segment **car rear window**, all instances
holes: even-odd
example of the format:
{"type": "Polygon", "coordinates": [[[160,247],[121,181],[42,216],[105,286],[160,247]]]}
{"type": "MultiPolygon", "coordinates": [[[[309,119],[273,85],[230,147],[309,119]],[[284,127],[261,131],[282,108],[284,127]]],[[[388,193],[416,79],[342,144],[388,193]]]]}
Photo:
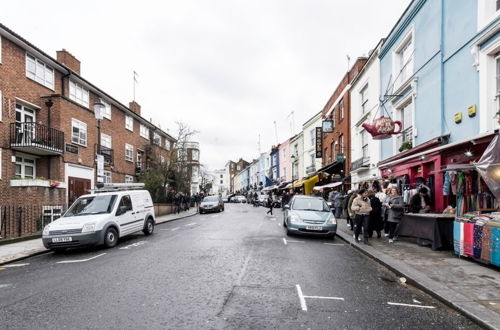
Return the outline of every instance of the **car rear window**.
{"type": "Polygon", "coordinates": [[[294,210],[304,210],[317,211],[321,211],[325,212],[330,210],[327,204],[322,199],[310,198],[296,198],[293,203],[292,208],[294,210]]]}
{"type": "Polygon", "coordinates": [[[203,202],[214,202],[218,201],[218,197],[214,196],[207,196],[209,197],[205,197],[203,200],[203,202]]]}

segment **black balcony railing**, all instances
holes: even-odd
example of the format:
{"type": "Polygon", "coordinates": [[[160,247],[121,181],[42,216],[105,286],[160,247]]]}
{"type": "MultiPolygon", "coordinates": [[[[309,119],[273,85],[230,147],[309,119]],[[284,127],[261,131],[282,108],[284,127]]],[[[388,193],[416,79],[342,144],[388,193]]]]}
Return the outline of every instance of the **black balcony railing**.
{"type": "Polygon", "coordinates": [[[110,167],[108,166],[113,166],[114,156],[114,154],[113,149],[100,145],[100,151],[98,151],[98,148],[97,143],[95,146],[96,154],[99,154],[103,156],[104,158],[104,166],[110,167]]]}
{"type": "Polygon", "coordinates": [[[308,174],[312,173],[316,171],[316,169],[315,165],[309,165],[311,166],[307,166],[306,169],[306,173],[308,174]]]}
{"type": "Polygon", "coordinates": [[[30,152],[31,153],[43,155],[48,154],[62,154],[64,151],[64,132],[33,122],[17,122],[10,124],[10,145],[12,149],[30,152]]]}

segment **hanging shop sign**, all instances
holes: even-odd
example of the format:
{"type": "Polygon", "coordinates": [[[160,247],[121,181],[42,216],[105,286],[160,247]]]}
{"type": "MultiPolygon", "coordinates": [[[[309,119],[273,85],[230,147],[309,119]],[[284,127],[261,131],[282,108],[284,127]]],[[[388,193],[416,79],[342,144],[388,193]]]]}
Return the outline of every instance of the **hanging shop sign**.
{"type": "Polygon", "coordinates": [[[344,162],[345,160],[345,155],[342,153],[337,153],[337,154],[336,158],[338,162],[344,162]]]}
{"type": "Polygon", "coordinates": [[[322,132],[325,133],[329,133],[333,132],[333,120],[324,120],[322,123],[322,132]]]}
{"type": "Polygon", "coordinates": [[[322,127],[316,127],[315,129],[316,145],[315,143],[316,149],[316,158],[322,158],[323,141],[322,136],[322,127]]]}
{"type": "Polygon", "coordinates": [[[372,124],[363,124],[362,126],[372,135],[373,139],[378,140],[390,138],[394,134],[399,134],[402,129],[402,123],[399,121],[393,121],[391,118],[383,116],[373,120],[372,124]],[[399,127],[396,131],[396,124],[399,127]]]}

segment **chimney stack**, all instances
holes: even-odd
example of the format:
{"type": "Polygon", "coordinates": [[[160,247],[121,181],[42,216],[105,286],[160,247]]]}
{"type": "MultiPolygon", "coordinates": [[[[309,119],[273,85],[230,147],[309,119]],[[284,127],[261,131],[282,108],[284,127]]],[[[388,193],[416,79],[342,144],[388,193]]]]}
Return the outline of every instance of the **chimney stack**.
{"type": "Polygon", "coordinates": [[[129,103],[129,107],[131,110],[139,115],[141,115],[141,106],[135,101],[133,101],[129,103]]]}
{"type": "Polygon", "coordinates": [[[80,61],[74,57],[71,53],[64,49],[61,50],[56,52],[57,54],[57,61],[65,65],[73,71],[80,75],[80,61]]]}

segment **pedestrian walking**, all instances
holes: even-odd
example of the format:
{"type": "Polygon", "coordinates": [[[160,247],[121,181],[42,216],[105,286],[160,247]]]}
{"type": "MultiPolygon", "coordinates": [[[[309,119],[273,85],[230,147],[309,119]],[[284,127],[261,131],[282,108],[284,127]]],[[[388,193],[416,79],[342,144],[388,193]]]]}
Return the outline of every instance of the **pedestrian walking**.
{"type": "Polygon", "coordinates": [[[389,243],[393,243],[395,238],[395,234],[397,230],[397,227],[403,216],[404,210],[404,204],[402,196],[399,195],[399,190],[395,187],[391,187],[389,195],[384,204],[387,210],[387,220],[389,228],[389,243]]]}
{"type": "Polygon", "coordinates": [[[287,205],[289,201],[289,196],[287,191],[284,191],[282,198],[282,209],[284,212],[285,206],[286,205],[287,205]]]}
{"type": "Polygon", "coordinates": [[[181,196],[179,192],[177,192],[174,196],[175,213],[180,213],[180,206],[181,200],[181,196]]]}
{"type": "Polygon", "coordinates": [[[335,193],[333,197],[333,205],[335,208],[335,218],[340,218],[342,213],[342,195],[339,191],[335,191],[335,193]]]}
{"type": "Polygon", "coordinates": [[[350,222],[349,220],[350,229],[353,230],[354,230],[355,225],[354,222],[355,217],[355,213],[352,209],[352,204],[354,200],[357,196],[356,192],[352,191],[351,190],[351,194],[348,200],[347,207],[347,211],[348,215],[350,222]]]}
{"type": "Polygon", "coordinates": [[[272,216],[273,215],[272,210],[273,212],[273,201],[271,197],[271,195],[269,195],[268,198],[268,205],[269,209],[266,214],[269,214],[269,212],[272,216]]]}
{"type": "Polygon", "coordinates": [[[369,215],[372,209],[368,195],[368,191],[364,189],[360,189],[357,193],[357,197],[353,201],[351,207],[355,214],[354,222],[355,220],[354,237],[356,242],[360,241],[359,235],[363,232],[363,240],[365,244],[368,244],[368,239],[369,223],[370,217],[369,215]]]}
{"type": "Polygon", "coordinates": [[[377,234],[377,238],[381,238],[381,232],[383,228],[382,213],[382,203],[373,191],[369,190],[368,192],[368,196],[370,200],[370,204],[372,208],[370,214],[369,237],[372,238],[374,230],[377,234]]]}

